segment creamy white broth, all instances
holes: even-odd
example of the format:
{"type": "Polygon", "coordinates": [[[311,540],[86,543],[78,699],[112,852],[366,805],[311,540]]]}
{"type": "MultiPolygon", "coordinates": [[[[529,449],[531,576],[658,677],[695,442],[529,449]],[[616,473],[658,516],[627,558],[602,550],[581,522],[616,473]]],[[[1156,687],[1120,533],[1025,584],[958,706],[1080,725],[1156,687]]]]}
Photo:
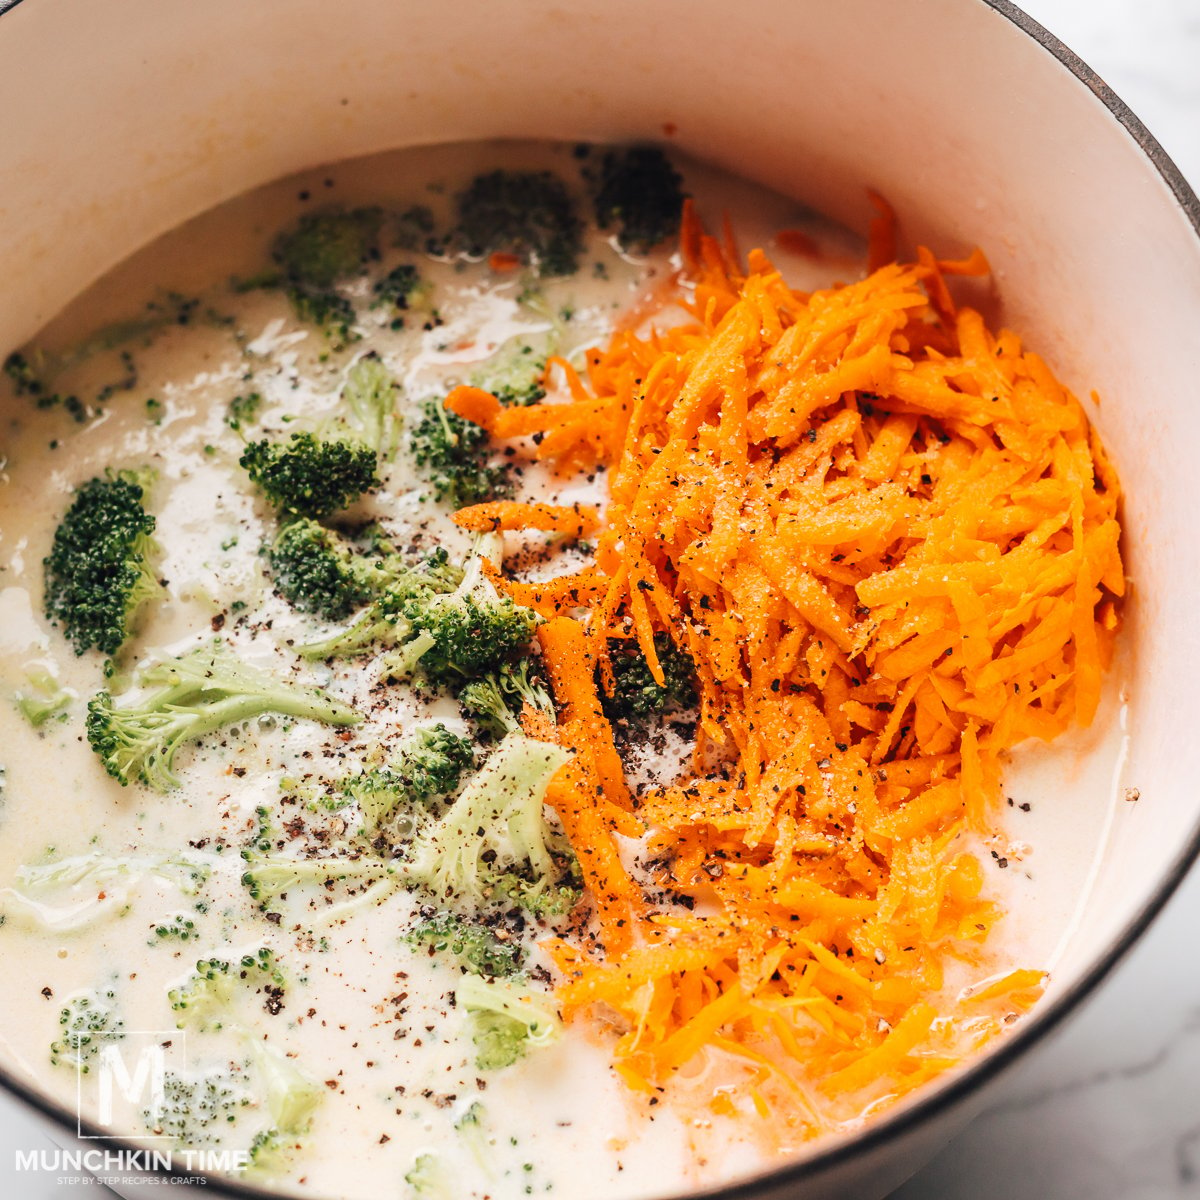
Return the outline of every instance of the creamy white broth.
{"type": "MultiPolygon", "coordinates": [[[[6,695],[28,688],[29,672],[44,671],[75,695],[64,717],[33,729],[11,703],[0,704],[5,790],[0,829],[0,887],[15,883],[21,866],[95,854],[127,859],[132,869],[107,879],[101,905],[93,882],[54,894],[38,921],[9,891],[0,895],[8,979],[1,997],[6,1061],[68,1108],[75,1104],[76,1072],[48,1061],[63,1004],[80,992],[109,993],[127,1032],[174,1030],[168,995],[202,958],[232,959],[270,947],[287,982],[282,1007],[272,1014],[253,990],[238,1003],[249,1033],[188,1033],[171,1046],[171,1062],[195,1076],[249,1060],[267,1044],[322,1090],[310,1127],[266,1178],[309,1195],[399,1195],[418,1155],[440,1155],[455,1196],[648,1196],[728,1178],[764,1162],[752,1129],[633,1098],[612,1070],[604,1038],[578,1021],[555,1043],[486,1078],[476,1068],[466,1017],[452,1001],[460,968],[402,940],[427,897],[395,887],[383,902],[338,910],[356,891],[342,884],[324,896],[298,887],[270,921],[241,886],[241,851],[266,807],[274,827],[298,819],[307,835],[346,819],[312,799],[281,805],[281,780],[343,775],[430,719],[465,730],[454,701],[381,686],[370,658],[306,664],[291,647],[321,624],[275,595],[261,553],[277,522],[238,464],[243,442],[225,421],[229,401],[252,390],[263,396],[254,436],[334,409],[349,365],[373,349],[401,384],[402,404],[441,394],[520,340],[575,360],[679,266],[668,247],[644,258],[622,255],[611,238],[592,229],[577,275],[546,282],[537,305],[521,302],[526,275],[386,248],[381,269],[414,260],[429,283],[441,323],[425,329],[419,312],[392,330],[389,313],[362,310],[363,339],[337,351],[273,290],[233,291],[227,281],[261,271],[278,229],[326,205],[431,205],[440,216],[453,193],[484,167],[549,167],[573,178],[579,168],[571,147],[515,144],[440,147],[398,152],[308,172],[239,198],[165,236],[98,282],[45,330],[34,345],[58,355],[172,292],[201,298],[189,321],[90,355],[53,380],[88,404],[107,385],[125,383],[83,424],[59,407],[39,412],[26,397],[7,397],[0,510],[0,671],[6,695]],[[42,615],[42,560],[74,487],[109,468],[146,466],[158,472],[148,507],[156,514],[165,602],[150,606],[122,662],[182,652],[219,634],[245,659],[281,678],[326,688],[366,716],[345,740],[331,727],[279,718],[253,721],[179,752],[180,788],[163,795],[106,777],[82,734],[85,701],[103,685],[99,654],[78,655],[42,615]],[[475,1101],[482,1105],[484,1153],[473,1154],[455,1126],[475,1101]],[[181,942],[155,932],[174,915],[193,922],[193,936],[181,942]],[[46,921],[72,922],[75,908],[94,916],[79,928],[47,932],[46,921]]],[[[1070,927],[1072,901],[1085,882],[1116,785],[1115,696],[1096,730],[1016,763],[1007,789],[1017,802],[992,864],[991,886],[1014,909],[1000,961],[1041,966],[1070,927]],[[1078,763],[1088,772],[1064,807],[1049,801],[1078,763]]],[[[800,288],[858,277],[863,268],[857,240],[781,198],[689,163],[685,183],[712,224],[729,212],[742,247],[765,246],[800,288]],[[819,253],[790,255],[773,238],[781,228],[805,230],[819,253]]],[[[406,552],[469,546],[401,450],[379,488],[351,511],[377,520],[406,552]]],[[[517,493],[565,502],[603,498],[603,478],[558,480],[539,467],[525,467],[517,493]]],[[[231,1129],[204,1131],[210,1145],[239,1150],[270,1121],[250,1064],[246,1089],[253,1098],[231,1129]]],[[[149,1132],[134,1105],[115,1117],[114,1131],[138,1139],[149,1132]]],[[[669,747],[638,770],[674,771],[685,746],[669,747]]],[[[525,935],[531,969],[543,966],[533,927],[525,935]]],[[[562,569],[550,560],[528,566],[529,577],[562,569]]]]}

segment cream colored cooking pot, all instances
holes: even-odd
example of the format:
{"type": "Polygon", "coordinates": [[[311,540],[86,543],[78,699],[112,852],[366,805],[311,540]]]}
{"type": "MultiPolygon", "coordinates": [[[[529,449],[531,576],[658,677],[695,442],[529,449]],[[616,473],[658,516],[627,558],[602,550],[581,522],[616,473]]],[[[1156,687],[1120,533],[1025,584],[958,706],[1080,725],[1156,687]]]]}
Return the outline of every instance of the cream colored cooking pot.
{"type": "MultiPolygon", "coordinates": [[[[1200,641],[1193,602],[1200,573],[1192,448],[1200,444],[1200,203],[1141,125],[1073,55],[1004,0],[604,0],[590,5],[559,0],[203,0],[25,0],[0,14],[0,354],[21,343],[94,277],[160,232],[234,194],[303,167],[406,144],[514,136],[609,140],[669,137],[689,153],[793,195],[859,230],[868,220],[867,186],[888,196],[909,236],[952,254],[982,243],[993,265],[1001,317],[1032,336],[1066,381],[1103,387],[1104,404],[1093,414],[1125,483],[1125,551],[1133,587],[1126,611],[1125,718],[1115,703],[1102,736],[1117,739],[1121,776],[1140,791],[1137,803],[1110,804],[1085,769],[1054,798],[1062,816],[1045,852],[1068,853],[1074,839],[1100,850],[1078,889],[1047,997],[1027,1024],[988,1056],[846,1139],[713,1194],[725,1197],[879,1197],[895,1186],[976,1113],[1003,1067],[1038,1045],[1125,952],[1182,877],[1200,844],[1200,739],[1194,736],[1200,641]]],[[[75,1114],[59,1111],[0,1063],[0,1080],[45,1114],[62,1140],[75,1131],[75,1114]]],[[[253,1188],[221,1185],[232,1195],[266,1195],[253,1188]]]]}

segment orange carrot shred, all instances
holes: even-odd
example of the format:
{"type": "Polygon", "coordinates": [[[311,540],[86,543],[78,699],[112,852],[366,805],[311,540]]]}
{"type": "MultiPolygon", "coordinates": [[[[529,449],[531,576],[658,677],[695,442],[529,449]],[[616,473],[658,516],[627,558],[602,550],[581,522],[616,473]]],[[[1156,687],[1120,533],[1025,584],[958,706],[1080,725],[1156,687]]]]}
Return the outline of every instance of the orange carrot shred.
{"type": "Polygon", "coordinates": [[[1093,717],[1120,613],[1119,482],[1079,403],[1011,330],[990,331],[978,311],[957,305],[946,278],[987,273],[983,252],[944,261],[922,246],[914,264],[895,263],[896,221],[890,206],[874,193],[867,278],[809,294],[793,291],[761,250],[740,265],[731,233],[710,237],[687,201],[679,235],[687,282],[653,295],[686,315],[653,330],[644,307],[588,356],[584,372],[555,359],[556,395],[514,410],[475,388],[455,388],[446,405],[501,438],[541,435],[530,452],[564,473],[607,467],[606,511],[506,502],[465,508],[456,519],[467,529],[530,529],[595,538],[595,564],[541,584],[494,576],[500,589],[546,616],[537,636],[559,715],[551,735],[574,753],[548,796],[581,863],[599,942],[550,942],[566,1017],[602,1010],[619,1075],[633,1088],[687,1087],[679,1069],[702,1057],[733,1074],[703,1101],[716,1113],[757,1112],[812,1134],[910,1092],[963,1060],[1037,1000],[1045,976],[998,959],[988,936],[1002,915],[970,844],[997,832],[1002,760],[1025,737],[1049,738],[1093,717]],[[656,681],[664,679],[663,633],[693,658],[700,720],[690,774],[631,792],[599,689],[612,679],[609,644],[635,638],[656,681]],[[639,871],[622,839],[641,836],[639,871]]]}
{"type": "Polygon", "coordinates": [[[453,519],[461,528],[476,532],[507,530],[537,530],[562,534],[571,537],[584,537],[596,531],[599,522],[598,511],[591,505],[560,506],[542,503],[525,503],[513,501],[492,501],[471,506],[458,510],[453,519]]]}

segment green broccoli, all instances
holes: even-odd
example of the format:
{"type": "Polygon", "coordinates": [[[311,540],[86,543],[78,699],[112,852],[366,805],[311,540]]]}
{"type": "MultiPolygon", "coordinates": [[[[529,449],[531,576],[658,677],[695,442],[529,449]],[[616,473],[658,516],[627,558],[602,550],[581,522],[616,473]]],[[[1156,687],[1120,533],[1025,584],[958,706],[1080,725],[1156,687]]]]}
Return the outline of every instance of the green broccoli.
{"type": "MultiPolygon", "coordinates": [[[[490,392],[506,407],[525,406],[536,403],[545,398],[544,376],[548,350],[537,350],[530,342],[520,341],[503,349],[482,365],[470,378],[471,385],[490,392]]],[[[545,338],[542,345],[553,345],[557,338],[545,338]]]]}
{"type": "Polygon", "coordinates": [[[373,291],[376,298],[375,305],[387,306],[399,312],[408,310],[412,300],[422,286],[422,281],[416,266],[405,263],[396,267],[374,284],[373,291]]]}
{"type": "Polygon", "coordinates": [[[379,483],[378,465],[391,459],[398,445],[401,422],[396,410],[397,384],[377,354],[370,353],[357,360],[349,369],[341,395],[341,410],[314,430],[294,431],[286,441],[261,440],[247,445],[239,462],[273,505],[286,513],[320,519],[342,509],[379,483]]]}
{"type": "Polygon", "coordinates": [[[313,658],[350,656],[378,648],[392,648],[382,661],[386,678],[405,679],[419,670],[436,686],[456,685],[495,669],[527,645],[537,624],[536,613],[500,596],[482,570],[483,558],[497,555],[497,537],[485,534],[478,543],[455,587],[451,583],[456,573],[442,555],[432,569],[397,567],[385,591],[349,626],[320,641],[297,647],[302,656],[313,658]]]}
{"type": "Polygon", "coordinates": [[[369,446],[356,440],[341,438],[324,440],[309,432],[295,432],[283,443],[265,439],[246,445],[240,463],[271,504],[285,513],[316,518],[325,517],[346,507],[364,493],[379,485],[376,452],[369,446]]]}
{"type": "Polygon", "coordinates": [[[324,1092],[320,1084],[306,1076],[280,1049],[256,1037],[251,1044],[252,1061],[261,1095],[272,1123],[272,1132],[287,1138],[294,1138],[308,1129],[313,1113],[322,1100],[324,1092]]]}
{"type": "Polygon", "coordinates": [[[436,398],[423,400],[418,408],[418,417],[409,435],[409,445],[415,463],[423,476],[432,486],[436,500],[447,501],[456,508],[512,496],[513,490],[510,466],[504,462],[493,464],[489,435],[483,427],[446,409],[442,401],[436,398]]]}
{"type": "Polygon", "coordinates": [[[403,605],[404,615],[411,623],[414,636],[384,657],[385,676],[402,680],[418,669],[436,686],[455,686],[494,670],[527,646],[539,621],[535,611],[515,604],[509,597],[501,597],[483,571],[483,560],[500,556],[498,536],[482,536],[467,563],[462,580],[453,592],[414,597],[403,605]]]}
{"type": "Polygon", "coordinates": [[[458,699],[464,713],[495,737],[522,730],[519,718],[525,706],[554,719],[555,711],[551,697],[539,680],[530,676],[531,659],[524,658],[516,663],[505,663],[497,670],[467,683],[458,694],[458,699]]]}
{"type": "Polygon", "coordinates": [[[225,419],[226,425],[235,432],[241,432],[245,426],[253,423],[261,407],[263,399],[262,395],[256,390],[248,393],[236,395],[228,404],[225,419]]]}
{"type": "Polygon", "coordinates": [[[487,1131],[486,1122],[487,1115],[485,1107],[478,1101],[473,1101],[455,1123],[454,1127],[481,1168],[490,1175],[492,1171],[491,1139],[487,1131]]]}
{"type": "Polygon", "coordinates": [[[296,608],[317,614],[331,621],[341,620],[373,596],[373,582],[380,574],[371,560],[359,555],[337,534],[309,518],[302,517],[287,523],[279,530],[267,555],[277,590],[296,608]]]}
{"type": "Polygon", "coordinates": [[[432,211],[427,205],[417,204],[395,215],[395,246],[411,252],[423,249],[430,253],[441,253],[435,233],[435,219],[432,211]]]}
{"type": "Polygon", "coordinates": [[[423,1153],[415,1159],[413,1165],[404,1177],[406,1183],[414,1200],[455,1200],[456,1193],[439,1157],[431,1153],[423,1153]]]}
{"type": "Polygon", "coordinates": [[[445,551],[439,548],[420,564],[406,565],[398,556],[387,554],[382,558],[368,561],[372,564],[371,587],[380,594],[351,625],[315,642],[300,645],[295,648],[304,658],[315,659],[353,657],[378,648],[397,645],[411,635],[413,626],[403,610],[411,600],[454,591],[463,578],[463,570],[451,564],[445,551]]]}
{"type": "Polygon", "coordinates": [[[391,459],[398,445],[401,423],[397,410],[397,382],[376,353],[371,352],[358,359],[349,369],[341,395],[342,401],[351,419],[350,423],[340,422],[347,435],[353,437],[371,447],[383,463],[391,459]]]}
{"type": "MultiPolygon", "coordinates": [[[[5,360],[3,368],[5,374],[12,380],[16,396],[26,396],[32,399],[38,409],[48,409],[62,405],[78,423],[85,423],[91,414],[87,406],[74,394],[63,394],[52,390],[40,371],[36,369],[21,352],[13,352],[5,360]]],[[[40,350],[36,353],[41,369],[46,366],[44,354],[40,350]]]]}
{"type": "Polygon", "coordinates": [[[159,552],[153,536],[156,520],[143,506],[150,473],[122,471],[88,481],[76,490],[74,499],[57,528],[50,553],[45,559],[45,612],[50,621],[59,622],[79,655],[92,647],[111,657],[130,635],[139,607],[163,590],[150,564],[159,552]]]}
{"type": "Polygon", "coordinates": [[[468,255],[478,258],[497,251],[514,253],[545,275],[569,275],[575,272],[582,249],[582,225],[576,214],[574,203],[563,181],[549,171],[494,171],[477,176],[456,199],[457,215],[456,241],[468,255]]]}
{"type": "Polygon", "coordinates": [[[333,348],[339,350],[360,337],[353,330],[356,313],[351,301],[334,289],[315,290],[293,285],[285,290],[297,318],[316,327],[334,344],[333,348]]]}
{"type": "Polygon", "coordinates": [[[46,671],[34,669],[27,672],[28,687],[14,693],[14,702],[17,708],[34,728],[38,728],[51,718],[56,716],[65,719],[65,711],[74,697],[74,693],[60,687],[57,680],[46,671]]]}
{"type": "Polygon", "coordinates": [[[240,852],[246,865],[240,882],[263,910],[273,910],[273,906],[295,889],[314,884],[324,890],[334,883],[344,883],[363,888],[365,893],[376,894],[374,885],[385,884],[379,891],[387,892],[399,881],[398,870],[400,864],[361,854],[304,859],[246,847],[240,852]]]}
{"type": "Polygon", "coordinates": [[[343,780],[339,789],[359,804],[367,831],[376,832],[399,809],[413,809],[450,794],[456,789],[463,773],[473,765],[474,749],[470,740],[454,733],[441,723],[417,729],[400,743],[387,765],[369,770],[343,780]]]}
{"type": "Polygon", "coordinates": [[[152,945],[174,941],[184,942],[192,940],[199,936],[194,920],[186,914],[178,913],[172,915],[160,923],[152,927],[153,937],[147,944],[152,945]]]}
{"type": "Polygon", "coordinates": [[[312,1115],[324,1096],[323,1086],[303,1073],[283,1051],[234,1020],[225,1027],[233,1030],[249,1048],[248,1058],[231,1062],[222,1069],[192,1074],[166,1073],[162,1099],[153,1111],[147,1109],[142,1115],[148,1129],[156,1135],[168,1137],[180,1147],[188,1148],[235,1143],[245,1147],[250,1122],[258,1126],[248,1145],[246,1176],[261,1177],[278,1171],[311,1125],[312,1115]]]}
{"type": "Polygon", "coordinates": [[[231,1021],[230,1015],[240,995],[265,995],[264,1005],[273,1015],[282,1009],[286,981],[271,949],[264,947],[234,962],[213,958],[197,960],[194,971],[185,981],[168,993],[168,1000],[180,1026],[204,1030],[220,1029],[231,1021]]]}
{"type": "Polygon", "coordinates": [[[529,1050],[546,1046],[556,1040],[561,1030],[561,1022],[548,996],[535,993],[511,981],[487,980],[475,975],[468,975],[456,986],[457,1005],[471,1016],[472,1037],[476,1050],[476,1067],[485,1071],[502,1069],[513,1064],[529,1050]]]}
{"type": "Polygon", "coordinates": [[[684,199],[681,177],[661,150],[652,146],[634,146],[605,153],[595,184],[594,202],[597,224],[604,230],[616,225],[618,242],[623,250],[644,254],[678,231],[684,199]]]}
{"type": "Polygon", "coordinates": [[[241,1111],[253,1108],[254,1103],[245,1066],[231,1063],[226,1069],[187,1075],[171,1071],[164,1074],[162,1100],[153,1110],[143,1110],[142,1117],[148,1130],[156,1137],[166,1137],[182,1148],[194,1148],[221,1144],[237,1121],[241,1111]]]}
{"type": "Polygon", "coordinates": [[[81,930],[110,915],[126,910],[138,885],[151,875],[186,895],[195,895],[208,879],[212,864],[197,853],[177,853],[166,858],[137,855],[115,856],[93,853],[20,866],[13,885],[0,889],[0,921],[19,918],[46,932],[61,933],[81,930]]]}
{"type": "Polygon", "coordinates": [[[361,208],[352,210],[332,209],[304,215],[294,228],[280,235],[275,242],[272,255],[290,286],[312,290],[328,289],[337,282],[358,272],[378,255],[378,244],[383,215],[379,208],[361,208]]]}
{"type": "Polygon", "coordinates": [[[113,991],[101,993],[85,993],[71,997],[60,1013],[59,1022],[63,1032],[50,1046],[50,1061],[52,1065],[66,1065],[84,1074],[89,1071],[91,1061],[105,1045],[123,1039],[125,1034],[123,1021],[115,1014],[113,991]]]}
{"type": "Polygon", "coordinates": [[[426,887],[441,904],[463,904],[473,911],[496,899],[536,896],[556,886],[564,871],[560,860],[570,857],[561,840],[552,834],[544,815],[544,796],[552,775],[567,761],[568,754],[557,746],[512,733],[500,744],[442,817],[420,830],[408,847],[403,869],[408,881],[426,887]]]}
{"type": "Polygon", "coordinates": [[[522,956],[519,944],[501,939],[495,931],[480,923],[467,920],[450,912],[440,911],[423,917],[406,936],[405,941],[414,946],[427,945],[431,953],[448,953],[465,969],[477,974],[489,977],[512,975],[520,969],[522,956]]]}
{"type": "Polygon", "coordinates": [[[442,816],[423,825],[408,844],[403,858],[381,859],[356,850],[344,855],[305,859],[263,852],[250,845],[241,852],[247,866],[241,882],[264,909],[294,889],[314,885],[326,892],[334,882],[347,882],[363,890],[349,904],[356,907],[381,900],[397,886],[426,889],[443,905],[460,905],[474,912],[492,902],[516,902],[536,913],[556,913],[579,898],[573,882],[574,863],[565,839],[551,831],[544,814],[544,797],[550,779],[568,757],[561,748],[513,733],[502,742],[442,816]]]}
{"type": "Polygon", "coordinates": [[[375,207],[350,210],[335,209],[305,215],[295,227],[276,238],[272,254],[280,269],[279,276],[263,276],[262,284],[276,285],[281,283],[298,317],[321,328],[327,336],[341,343],[354,340],[351,330],[355,319],[354,305],[335,287],[339,282],[357,273],[379,255],[378,244],[383,212],[375,207]]]}
{"type": "Polygon", "coordinates": [[[320,691],[278,682],[240,661],[225,644],[218,642],[157,664],[141,673],[137,685],[157,689],[140,701],[118,705],[106,690],[89,701],[86,729],[90,745],[101,758],[107,771],[125,786],[136,778],[161,791],[179,784],[172,765],[179,747],[218,729],[269,712],[309,719],[340,726],[356,725],[362,718],[355,710],[320,691]]]}
{"type": "Polygon", "coordinates": [[[693,707],[697,701],[694,664],[690,654],[675,645],[667,633],[659,632],[654,637],[655,649],[664,674],[665,686],[659,686],[652,676],[647,662],[634,643],[616,639],[610,641],[609,650],[615,685],[612,695],[607,695],[601,685],[600,692],[602,705],[609,720],[643,728],[651,718],[668,711],[675,711],[693,707]]]}

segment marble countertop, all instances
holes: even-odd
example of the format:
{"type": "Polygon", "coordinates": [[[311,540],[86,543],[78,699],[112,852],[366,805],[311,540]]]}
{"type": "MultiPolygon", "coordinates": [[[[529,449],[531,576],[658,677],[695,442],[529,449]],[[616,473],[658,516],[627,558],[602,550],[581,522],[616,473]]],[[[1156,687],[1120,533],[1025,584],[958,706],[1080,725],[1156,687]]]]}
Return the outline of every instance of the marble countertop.
{"type": "MultiPolygon", "coordinates": [[[[999,1099],[936,1159],[891,1198],[901,1200],[1200,1200],[1200,953],[1178,953],[1200,945],[1200,871],[1195,871],[1135,950],[1077,1016],[1030,1059],[1011,1070],[999,1099]]],[[[1094,68],[1141,119],[1194,186],[1200,191],[1200,0],[1025,0],[1022,7],[1094,68]]],[[[40,1125],[12,1100],[0,1096],[0,1196],[23,1200],[112,1196],[98,1184],[59,1184],[52,1175],[14,1173],[14,1151],[46,1145],[40,1125]]]]}

